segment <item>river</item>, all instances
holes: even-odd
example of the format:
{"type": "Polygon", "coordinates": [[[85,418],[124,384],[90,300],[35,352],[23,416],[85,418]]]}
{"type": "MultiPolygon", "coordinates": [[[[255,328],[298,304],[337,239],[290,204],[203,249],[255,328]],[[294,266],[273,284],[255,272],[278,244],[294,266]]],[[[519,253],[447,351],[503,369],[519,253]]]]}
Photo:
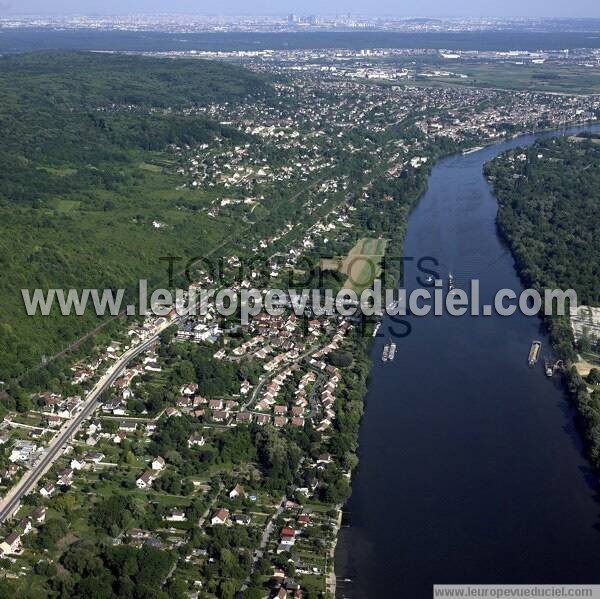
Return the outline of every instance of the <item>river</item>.
{"type": "MultiPolygon", "coordinates": [[[[546,350],[550,344],[538,318],[519,314],[512,317],[411,317],[412,333],[399,341],[395,362],[384,364],[380,358],[386,335],[374,342],[372,371],[360,435],[359,465],[353,479],[353,494],[347,506],[336,552],[337,598],[390,597],[406,599],[431,598],[433,583],[600,583],[600,505],[596,496],[597,480],[583,454],[572,411],[559,380],[545,378],[542,362],[531,370],[526,363],[531,341],[540,338],[546,350]]],[[[496,233],[497,203],[482,173],[483,164],[509,148],[531,144],[536,139],[529,134],[473,153],[445,158],[434,167],[427,190],[409,218],[404,256],[437,256],[443,278],[452,270],[458,287],[468,289],[470,279],[480,279],[482,302],[489,303],[495,292],[503,288],[522,290],[509,250],[496,233]]],[[[416,268],[409,265],[406,270],[406,289],[416,288],[416,268]]],[[[391,323],[387,319],[381,329],[384,333],[391,323]]]]}

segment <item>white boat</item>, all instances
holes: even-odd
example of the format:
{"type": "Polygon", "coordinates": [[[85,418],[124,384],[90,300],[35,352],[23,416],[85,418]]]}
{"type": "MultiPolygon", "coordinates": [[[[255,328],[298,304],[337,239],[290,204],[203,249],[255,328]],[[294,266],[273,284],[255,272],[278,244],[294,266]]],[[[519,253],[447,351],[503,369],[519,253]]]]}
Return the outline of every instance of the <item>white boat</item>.
{"type": "Polygon", "coordinates": [[[481,146],[477,146],[472,148],[464,150],[463,150],[462,154],[465,155],[467,155],[478,151],[483,149],[483,147],[481,146]]]}
{"type": "Polygon", "coordinates": [[[395,343],[391,343],[389,347],[389,352],[388,359],[391,361],[393,361],[395,357],[396,348],[396,344],[395,343]]]}
{"type": "Polygon", "coordinates": [[[388,361],[390,348],[389,344],[386,344],[383,349],[382,356],[382,360],[383,362],[387,362],[388,361]]]}

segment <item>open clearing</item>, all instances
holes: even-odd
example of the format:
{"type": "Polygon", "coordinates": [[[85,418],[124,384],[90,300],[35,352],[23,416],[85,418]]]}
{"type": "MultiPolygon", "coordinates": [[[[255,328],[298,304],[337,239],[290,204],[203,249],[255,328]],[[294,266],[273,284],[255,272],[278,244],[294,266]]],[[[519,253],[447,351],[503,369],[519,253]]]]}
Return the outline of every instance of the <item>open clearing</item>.
{"type": "Polygon", "coordinates": [[[381,260],[385,253],[385,249],[388,242],[386,239],[376,238],[363,238],[358,241],[345,258],[330,258],[321,260],[321,267],[325,270],[335,270],[339,272],[344,273],[347,277],[344,287],[351,289],[359,293],[366,288],[370,287],[373,282],[381,272],[381,260]]]}

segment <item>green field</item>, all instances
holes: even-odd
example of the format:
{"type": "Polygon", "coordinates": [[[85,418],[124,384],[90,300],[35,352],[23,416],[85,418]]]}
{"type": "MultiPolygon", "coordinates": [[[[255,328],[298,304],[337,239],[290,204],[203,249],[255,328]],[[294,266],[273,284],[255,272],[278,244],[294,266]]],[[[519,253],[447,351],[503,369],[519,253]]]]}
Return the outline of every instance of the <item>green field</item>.
{"type": "Polygon", "coordinates": [[[388,242],[386,239],[376,238],[363,238],[358,241],[345,258],[330,258],[321,260],[321,267],[325,270],[334,270],[345,274],[347,277],[344,287],[348,289],[352,289],[358,293],[371,286],[373,282],[381,272],[381,261],[385,253],[385,249],[388,242]]]}
{"type": "Polygon", "coordinates": [[[449,61],[440,64],[440,69],[447,70],[454,73],[467,75],[467,80],[456,77],[437,77],[426,80],[425,83],[491,88],[523,90],[533,90],[546,92],[572,94],[600,94],[600,67],[596,66],[591,67],[550,64],[478,63],[465,63],[461,61],[449,61]]]}

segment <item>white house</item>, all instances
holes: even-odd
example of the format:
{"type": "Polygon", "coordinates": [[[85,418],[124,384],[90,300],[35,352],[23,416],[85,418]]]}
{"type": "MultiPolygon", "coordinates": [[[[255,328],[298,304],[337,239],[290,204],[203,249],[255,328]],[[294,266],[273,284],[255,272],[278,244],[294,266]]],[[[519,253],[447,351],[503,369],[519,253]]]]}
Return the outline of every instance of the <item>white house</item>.
{"type": "Polygon", "coordinates": [[[196,446],[200,447],[205,445],[205,441],[204,436],[199,433],[195,432],[189,437],[188,442],[188,447],[192,447],[196,446]]]}
{"type": "Polygon", "coordinates": [[[0,552],[4,555],[9,555],[18,552],[21,547],[21,541],[20,536],[16,533],[12,531],[0,544],[0,552]]]}
{"type": "Polygon", "coordinates": [[[153,460],[151,466],[152,470],[160,472],[164,469],[166,465],[165,460],[161,457],[159,456],[153,460]]]}
{"type": "Polygon", "coordinates": [[[43,524],[45,521],[46,511],[46,507],[44,506],[37,506],[31,515],[32,520],[38,525],[43,524]]]}
{"type": "Polygon", "coordinates": [[[165,517],[165,520],[172,522],[183,522],[187,520],[186,516],[184,511],[180,510],[174,510],[171,514],[165,517]]]}
{"type": "Polygon", "coordinates": [[[220,525],[224,524],[228,521],[229,517],[229,511],[225,508],[220,508],[214,515],[211,520],[211,525],[220,525]]]}
{"type": "Polygon", "coordinates": [[[47,482],[41,487],[40,491],[40,495],[41,495],[46,498],[50,497],[54,492],[55,491],[55,487],[51,482],[47,482]]]}
{"type": "Polygon", "coordinates": [[[243,498],[246,495],[242,486],[238,484],[236,484],[234,488],[229,492],[229,498],[232,499],[239,497],[243,498]]]}
{"type": "Polygon", "coordinates": [[[151,471],[147,470],[138,478],[136,482],[136,486],[140,489],[149,489],[152,485],[153,479],[154,481],[153,475],[151,471]]]}

